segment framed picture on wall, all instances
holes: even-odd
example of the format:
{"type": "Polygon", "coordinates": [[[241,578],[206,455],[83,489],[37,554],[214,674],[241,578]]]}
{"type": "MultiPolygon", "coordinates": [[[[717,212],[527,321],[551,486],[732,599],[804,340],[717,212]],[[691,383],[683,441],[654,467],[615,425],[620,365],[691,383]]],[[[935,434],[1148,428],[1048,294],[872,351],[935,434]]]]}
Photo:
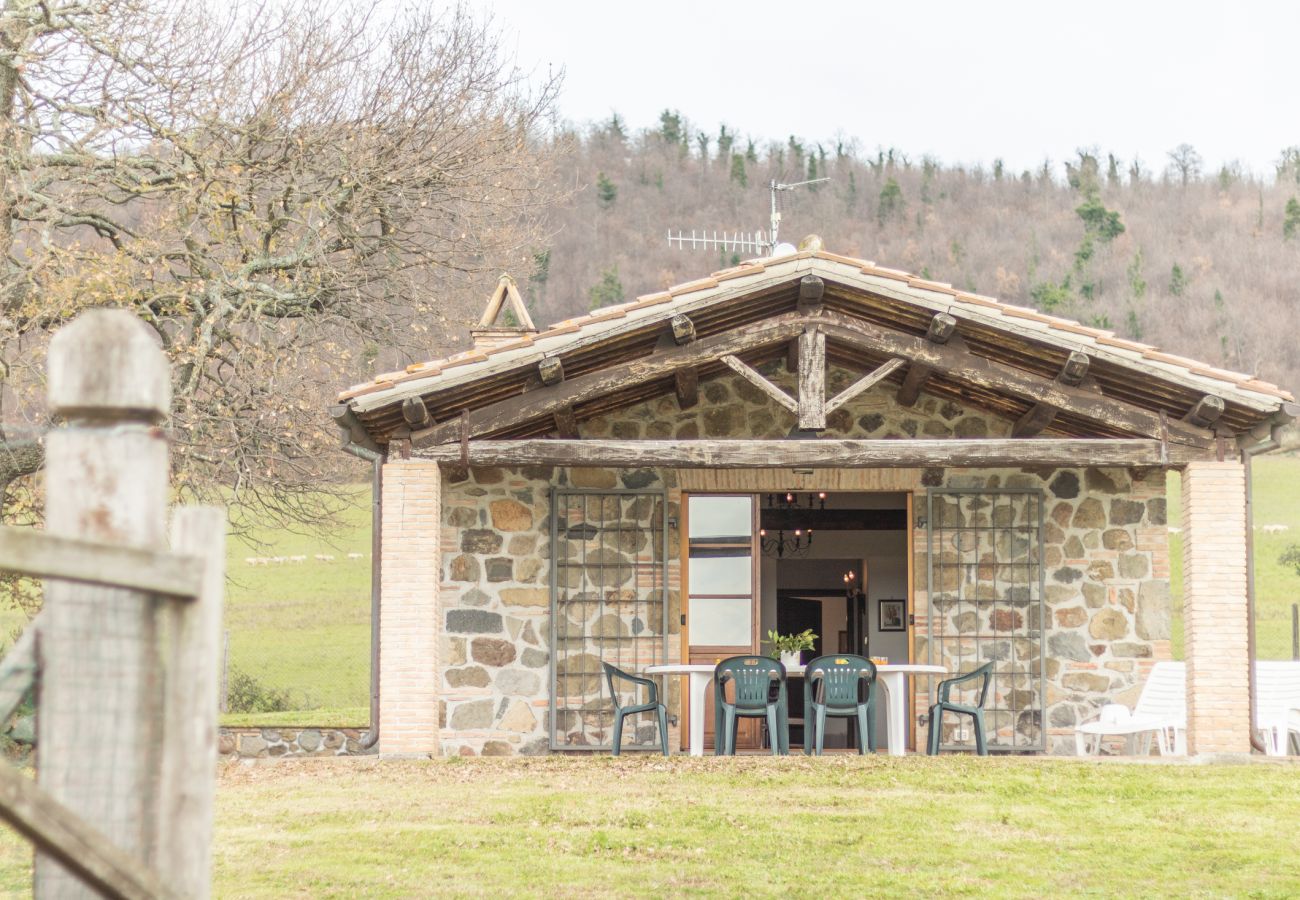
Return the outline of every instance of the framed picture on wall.
{"type": "Polygon", "coordinates": [[[906,630],[906,616],[905,611],[906,601],[902,599],[880,599],[878,603],[878,626],[880,632],[901,632],[906,630]]]}

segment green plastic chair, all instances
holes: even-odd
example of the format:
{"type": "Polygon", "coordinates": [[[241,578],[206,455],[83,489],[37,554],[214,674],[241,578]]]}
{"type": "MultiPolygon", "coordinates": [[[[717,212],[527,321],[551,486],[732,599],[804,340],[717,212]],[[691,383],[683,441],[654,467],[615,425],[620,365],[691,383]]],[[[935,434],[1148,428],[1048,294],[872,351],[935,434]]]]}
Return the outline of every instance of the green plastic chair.
{"type": "Polygon", "coordinates": [[[787,755],[789,750],[787,680],[785,667],[777,660],[760,656],[738,656],[725,659],[716,665],[714,680],[715,717],[715,755],[735,755],[737,721],[739,717],[761,718],[766,720],[773,755],[787,755]],[[734,700],[726,700],[726,682],[734,682],[734,700]]]}
{"type": "Polygon", "coordinates": [[[822,756],[826,717],[856,717],[858,724],[858,746],[860,755],[876,751],[875,734],[875,692],[877,673],[875,664],[865,657],[848,654],[818,657],[806,665],[804,675],[804,704],[806,723],[810,714],[812,719],[811,735],[815,735],[815,741],[809,741],[810,730],[805,726],[804,752],[822,756]]]}
{"type": "Polygon", "coordinates": [[[942,681],[938,686],[938,701],[930,707],[927,755],[938,755],[942,732],[942,716],[944,712],[961,715],[970,715],[974,721],[977,755],[988,756],[983,713],[991,680],[994,663],[990,662],[964,675],[942,681]],[[977,705],[971,706],[954,703],[949,700],[952,689],[956,685],[982,678],[977,705]]]}
{"type": "Polygon", "coordinates": [[[650,678],[633,675],[603,661],[602,665],[607,681],[610,695],[615,711],[615,719],[611,751],[614,756],[620,755],[623,725],[625,717],[645,712],[655,711],[658,717],[660,740],[664,757],[669,755],[667,719],[665,706],[658,698],[658,689],[656,683],[650,678]],[[647,703],[627,706],[620,705],[619,694],[615,684],[615,679],[620,679],[648,688],[649,696],[647,703]]]}

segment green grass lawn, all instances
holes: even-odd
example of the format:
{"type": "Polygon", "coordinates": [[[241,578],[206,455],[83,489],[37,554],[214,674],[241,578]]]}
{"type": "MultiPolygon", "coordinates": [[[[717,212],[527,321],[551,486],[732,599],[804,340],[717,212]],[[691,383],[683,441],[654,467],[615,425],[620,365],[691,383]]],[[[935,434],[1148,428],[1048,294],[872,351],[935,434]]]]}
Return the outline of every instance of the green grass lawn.
{"type": "MultiPolygon", "coordinates": [[[[1293,568],[1281,565],[1277,559],[1290,544],[1300,543],[1300,457],[1266,455],[1253,460],[1253,503],[1256,588],[1256,619],[1257,657],[1263,659],[1290,659],[1292,651],[1291,636],[1291,605],[1300,602],[1300,577],[1293,568]],[[1278,533],[1264,533],[1264,525],[1287,525],[1289,530],[1278,533]]],[[[1181,612],[1182,580],[1182,535],[1172,534],[1170,538],[1171,562],[1171,586],[1174,599],[1174,655],[1181,660],[1183,636],[1181,612]]],[[[1169,521],[1174,527],[1180,524],[1180,479],[1176,473],[1168,478],[1169,521]]]]}
{"type": "MultiPolygon", "coordinates": [[[[1300,860],[1294,849],[1300,825],[1300,769],[1293,765],[1204,766],[957,757],[892,759],[877,757],[691,759],[626,757],[404,761],[310,760],[224,767],[218,786],[214,897],[630,896],[808,897],[871,896],[1221,896],[1288,897],[1300,893],[1300,860]]],[[[7,831],[0,835],[0,889],[26,890],[30,856],[19,838],[7,831]]]]}
{"type": "Polygon", "coordinates": [[[266,529],[254,532],[248,540],[232,537],[228,545],[228,571],[230,578],[226,600],[225,626],[229,641],[229,671],[252,675],[269,688],[289,692],[294,711],[267,713],[228,713],[222,718],[223,724],[365,726],[369,720],[370,586],[370,489],[368,484],[353,491],[354,502],[343,514],[341,527],[325,536],[266,529]],[[306,556],[305,562],[250,566],[246,558],[306,556]],[[315,560],[316,554],[334,556],[332,563],[315,560]],[[361,559],[348,559],[348,553],[364,554],[361,559]]]}

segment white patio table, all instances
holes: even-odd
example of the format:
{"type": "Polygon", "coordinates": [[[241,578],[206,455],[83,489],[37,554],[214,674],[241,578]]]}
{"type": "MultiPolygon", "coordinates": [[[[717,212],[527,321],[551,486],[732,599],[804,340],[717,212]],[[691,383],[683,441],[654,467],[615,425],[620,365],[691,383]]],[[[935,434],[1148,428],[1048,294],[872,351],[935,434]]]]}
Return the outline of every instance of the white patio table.
{"type": "MultiPolygon", "coordinates": [[[[885,687],[887,734],[887,748],[889,755],[902,756],[906,753],[907,705],[905,675],[942,675],[948,672],[943,666],[919,664],[885,664],[877,666],[879,680],[885,687]]],[[[647,667],[643,672],[647,675],[678,675],[689,676],[690,719],[689,755],[701,757],[704,753],[704,708],[706,691],[713,678],[715,666],[710,664],[663,664],[647,667]]],[[[799,676],[803,674],[804,666],[787,668],[787,676],[799,676]]]]}

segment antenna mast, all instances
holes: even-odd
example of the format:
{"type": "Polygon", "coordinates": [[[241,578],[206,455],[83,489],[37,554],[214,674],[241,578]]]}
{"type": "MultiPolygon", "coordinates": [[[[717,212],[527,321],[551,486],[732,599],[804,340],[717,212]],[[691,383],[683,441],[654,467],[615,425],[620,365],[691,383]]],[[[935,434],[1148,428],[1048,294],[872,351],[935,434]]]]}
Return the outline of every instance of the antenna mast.
{"type": "Polygon", "coordinates": [[[751,252],[757,254],[774,255],[779,244],[778,236],[782,216],[777,193],[791,191],[797,188],[827,182],[830,178],[824,177],[792,183],[781,183],[774,180],[769,182],[770,204],[770,232],[764,233],[761,229],[752,233],[744,232],[732,233],[702,230],[698,237],[694,228],[688,237],[682,229],[668,231],[668,243],[680,249],[696,248],[751,252]]]}

